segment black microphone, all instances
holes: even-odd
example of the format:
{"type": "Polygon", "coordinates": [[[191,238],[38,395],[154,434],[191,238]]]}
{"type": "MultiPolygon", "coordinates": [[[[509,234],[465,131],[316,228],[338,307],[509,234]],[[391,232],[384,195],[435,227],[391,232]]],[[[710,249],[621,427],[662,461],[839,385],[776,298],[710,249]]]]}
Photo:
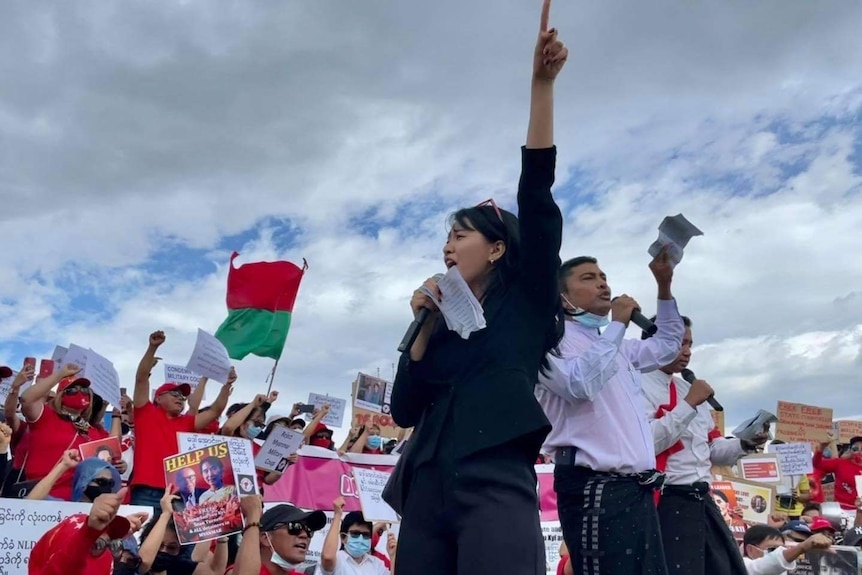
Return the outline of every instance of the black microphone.
{"type": "MultiPolygon", "coordinates": [[[[430,314],[430,310],[427,308],[421,308],[414,319],[409,326],[401,342],[398,347],[398,352],[401,353],[412,348],[412,346],[416,339],[422,326],[430,314]]],[[[438,282],[445,276],[441,272],[433,276],[434,282],[438,282]]]]}
{"type": "MultiPolygon", "coordinates": [[[[697,379],[693,371],[686,369],[681,370],[681,375],[684,380],[691,384],[697,379]]],[[[707,401],[714,410],[719,412],[723,411],[723,406],[715,399],[713,395],[708,396],[707,401]]]]}
{"type": "MultiPolygon", "coordinates": [[[[648,318],[641,313],[637,308],[631,312],[630,321],[639,327],[649,336],[651,336],[657,333],[657,326],[648,318]]],[[[612,302],[617,299],[619,296],[612,298],[612,302]]]]}

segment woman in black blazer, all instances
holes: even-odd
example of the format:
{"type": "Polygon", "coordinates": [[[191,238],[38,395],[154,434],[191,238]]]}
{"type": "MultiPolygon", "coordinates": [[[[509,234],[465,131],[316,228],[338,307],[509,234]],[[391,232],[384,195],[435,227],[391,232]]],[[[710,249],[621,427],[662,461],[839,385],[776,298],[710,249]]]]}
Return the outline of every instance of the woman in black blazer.
{"type": "MultiPolygon", "coordinates": [[[[396,571],[398,575],[504,574],[534,575],[545,574],[545,552],[540,526],[534,463],[550,425],[532,392],[546,353],[557,346],[563,331],[556,320],[560,300],[557,284],[562,227],[561,213],[552,196],[556,150],[553,144],[553,84],[569,53],[548,25],[549,0],[545,0],[539,37],[534,55],[530,121],[526,145],[522,150],[522,171],[518,193],[518,218],[491,202],[456,212],[443,254],[447,268],[455,265],[482,305],[488,326],[464,339],[447,328],[433,301],[417,289],[410,303],[415,315],[425,307],[432,312],[411,348],[401,356],[391,400],[392,414],[399,427],[416,427],[402,462],[400,500],[395,502],[402,516],[396,571]]],[[[434,280],[424,284],[440,297],[434,280]]]]}

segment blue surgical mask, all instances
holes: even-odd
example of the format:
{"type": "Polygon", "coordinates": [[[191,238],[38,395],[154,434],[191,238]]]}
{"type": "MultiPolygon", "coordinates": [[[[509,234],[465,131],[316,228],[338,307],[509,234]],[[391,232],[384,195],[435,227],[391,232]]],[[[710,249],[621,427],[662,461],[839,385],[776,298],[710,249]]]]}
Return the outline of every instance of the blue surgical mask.
{"type": "Polygon", "coordinates": [[[374,449],[379,449],[382,445],[382,439],[380,435],[370,435],[367,439],[367,444],[369,448],[374,449]]]}
{"type": "Polygon", "coordinates": [[[822,451],[822,456],[825,458],[831,458],[832,456],[832,452],[830,448],[827,448],[822,451]]]}
{"type": "Polygon", "coordinates": [[[579,315],[571,316],[573,320],[589,328],[599,329],[607,326],[610,322],[607,316],[599,316],[589,312],[585,312],[579,315]]]}
{"type": "Polygon", "coordinates": [[[355,559],[358,559],[371,552],[371,540],[363,538],[365,537],[348,535],[345,545],[345,549],[349,555],[355,559]]]}
{"type": "Polygon", "coordinates": [[[259,436],[263,431],[263,427],[252,424],[247,427],[246,434],[251,438],[255,438],[259,436]]]}

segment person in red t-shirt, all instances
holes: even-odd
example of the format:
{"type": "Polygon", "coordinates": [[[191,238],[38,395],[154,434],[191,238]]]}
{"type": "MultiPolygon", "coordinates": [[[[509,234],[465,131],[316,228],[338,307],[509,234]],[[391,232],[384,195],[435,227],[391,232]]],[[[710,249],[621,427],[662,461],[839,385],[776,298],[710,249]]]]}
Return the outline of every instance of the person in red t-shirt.
{"type": "Polygon", "coordinates": [[[854,437],[850,439],[848,457],[834,458],[824,458],[823,451],[833,440],[831,432],[827,441],[823,442],[814,454],[813,463],[814,467],[824,473],[833,473],[835,477],[835,501],[841,505],[842,509],[849,510],[856,509],[855,502],[857,497],[855,477],[862,474],[862,437],[854,437]]]}
{"type": "MultiPolygon", "coordinates": [[[[24,462],[24,475],[27,481],[41,480],[48,474],[66,450],[78,448],[82,444],[93,440],[92,430],[88,422],[91,412],[92,393],[89,379],[72,377],[81,370],[77,366],[67,365],[66,367],[45,378],[39,380],[22,394],[20,399],[23,413],[29,424],[30,446],[24,462]],[[58,392],[50,403],[45,402],[51,388],[59,383],[58,392]]],[[[48,497],[69,501],[71,495],[72,473],[70,469],[56,481],[48,497]]]]}
{"type": "MultiPolygon", "coordinates": [[[[138,366],[133,397],[135,429],[135,447],[131,480],[131,504],[158,508],[165,489],[165,474],[163,464],[165,458],[179,452],[176,433],[201,431],[219,417],[226,407],[236,375],[233,369],[210,410],[196,414],[183,414],[190,391],[190,386],[186,384],[165,383],[156,390],[153,402],[149,400],[150,372],[158,361],[155,356],[156,351],[166,340],[164,332],[156,331],[149,336],[149,345],[138,366]]],[[[202,393],[205,383],[203,379],[195,393],[202,393]]]]}
{"type": "Polygon", "coordinates": [[[121,555],[123,550],[122,540],[131,532],[131,524],[129,520],[117,515],[125,493],[123,489],[121,493],[100,495],[94,502],[88,515],[84,514],[71,515],[42,536],[35,545],[29,558],[28,575],[111,575],[113,570],[113,554],[121,555]]]}

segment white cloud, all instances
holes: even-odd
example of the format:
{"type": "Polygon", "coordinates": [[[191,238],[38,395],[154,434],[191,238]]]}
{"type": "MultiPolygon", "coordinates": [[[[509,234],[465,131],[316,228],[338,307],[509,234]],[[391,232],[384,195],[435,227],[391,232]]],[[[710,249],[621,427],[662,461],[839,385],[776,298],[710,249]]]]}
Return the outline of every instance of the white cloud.
{"type": "MultiPolygon", "coordinates": [[[[389,375],[399,339],[410,318],[406,302],[414,286],[439,269],[446,213],[491,196],[513,208],[519,147],[526,129],[529,61],[538,4],[515,3],[505,15],[490,1],[426,5],[219,5],[192,2],[109,6],[96,2],[10,9],[0,26],[0,51],[7,86],[0,98],[0,213],[6,249],[1,252],[0,359],[17,362],[22,348],[49,353],[54,344],[76,341],[112,358],[129,379],[152,329],[167,329],[166,360],[185,362],[198,326],[213,331],[223,318],[226,264],[232,248],[245,260],[307,257],[310,264],[276,383],[293,402],[312,389],[343,396],[358,369],[389,375]],[[184,275],[182,263],[161,261],[176,245],[201,251],[213,273],[184,275]],[[84,291],[105,304],[96,317],[69,310],[84,291]],[[291,229],[267,223],[244,246],[224,242],[272,220],[291,229]]],[[[591,6],[555,5],[553,19],[573,52],[557,92],[558,197],[567,217],[563,257],[587,253],[598,256],[616,290],[635,294],[648,309],[652,291],[645,253],[663,216],[682,212],[707,233],[693,241],[677,273],[676,294],[697,325],[694,367],[720,390],[730,421],[747,417],[751,404],[773,409],[776,398],[831,404],[841,413],[856,373],[862,267],[854,258],[862,209],[858,154],[862,100],[859,22],[862,7],[848,3],[736,2],[700,6],[607,2],[591,6]]],[[[242,362],[238,400],[259,389],[272,363],[255,357],[242,362]]]]}

